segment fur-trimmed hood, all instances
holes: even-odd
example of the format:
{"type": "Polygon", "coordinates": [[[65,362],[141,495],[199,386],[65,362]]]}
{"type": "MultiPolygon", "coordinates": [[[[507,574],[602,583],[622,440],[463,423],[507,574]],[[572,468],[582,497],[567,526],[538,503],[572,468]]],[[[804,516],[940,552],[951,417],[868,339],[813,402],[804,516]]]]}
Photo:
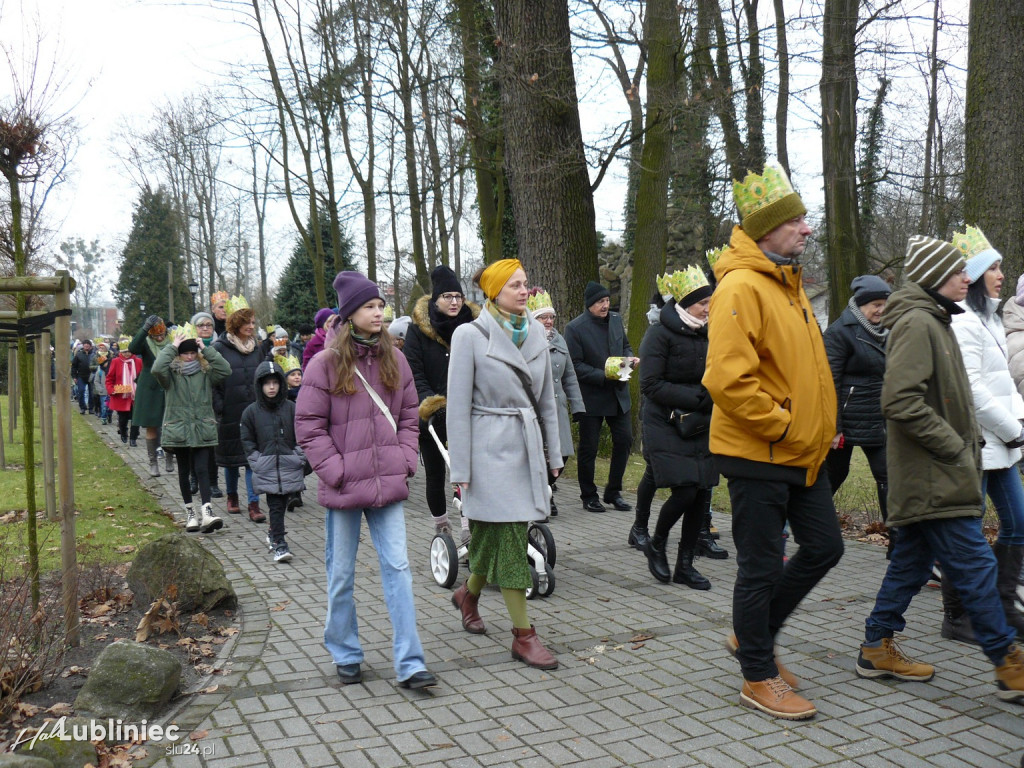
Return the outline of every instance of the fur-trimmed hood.
{"type": "MultiPolygon", "coordinates": [[[[416,302],[411,313],[412,321],[424,336],[442,345],[447,349],[449,346],[433,327],[430,321],[429,310],[431,299],[429,295],[423,295],[416,302]]],[[[474,320],[479,316],[481,309],[480,305],[466,299],[465,305],[470,308],[474,320]]]]}

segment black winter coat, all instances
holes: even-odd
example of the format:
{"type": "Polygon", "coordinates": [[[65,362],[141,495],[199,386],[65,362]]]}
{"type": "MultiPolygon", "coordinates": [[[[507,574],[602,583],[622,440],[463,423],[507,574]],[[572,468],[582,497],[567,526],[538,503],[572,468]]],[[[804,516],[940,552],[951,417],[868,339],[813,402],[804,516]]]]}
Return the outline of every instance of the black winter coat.
{"type": "Polygon", "coordinates": [[[837,393],[837,418],[836,431],[843,434],[847,444],[864,446],[880,446],[886,443],[885,421],[881,408],[881,395],[886,363],[885,343],[877,340],[862,327],[849,307],[824,332],[824,342],[837,393]]]}
{"type": "MultiPolygon", "coordinates": [[[[411,314],[412,322],[407,333],[403,353],[408,361],[414,377],[419,401],[435,395],[446,396],[449,364],[450,346],[431,324],[429,313],[430,296],[422,296],[415,305],[411,314]]],[[[480,307],[468,301],[464,307],[461,319],[463,323],[472,321],[479,315],[480,307]]]]}
{"type": "Polygon", "coordinates": [[[225,467],[247,467],[247,457],[241,441],[240,430],[241,417],[247,406],[255,401],[254,383],[256,371],[263,358],[258,340],[252,352],[246,356],[224,336],[213,343],[232,369],[230,376],[216,385],[213,392],[213,404],[218,423],[218,442],[215,452],[216,464],[225,467]]]}
{"type": "Polygon", "coordinates": [[[707,328],[692,329],[684,325],[675,308],[675,300],[670,300],[660,311],[660,324],[651,326],[645,334],[640,347],[640,386],[644,399],[641,417],[643,432],[643,453],[653,472],[656,485],[662,487],[693,485],[707,489],[718,484],[718,477],[709,448],[709,428],[713,403],[701,380],[704,374],[708,347],[707,328]],[[674,408],[687,413],[686,421],[694,420],[698,426],[692,436],[683,439],[669,418],[674,408]]]}
{"type": "Polygon", "coordinates": [[[240,422],[240,431],[243,447],[253,474],[253,484],[255,492],[282,495],[303,491],[305,458],[301,448],[297,446],[294,427],[295,405],[288,397],[287,385],[282,369],[273,362],[265,361],[258,366],[255,376],[255,402],[246,407],[240,422]],[[271,400],[262,392],[262,381],[271,376],[278,379],[280,387],[276,396],[271,400]]]}
{"type": "Polygon", "coordinates": [[[96,367],[95,362],[95,351],[87,352],[81,347],[73,357],[71,365],[71,377],[78,379],[88,379],[96,367]]]}
{"type": "Polygon", "coordinates": [[[609,379],[605,376],[604,365],[608,357],[633,357],[633,352],[625,333],[621,314],[609,312],[607,319],[598,318],[586,310],[568,323],[563,334],[577,377],[587,414],[597,416],[612,416],[630,411],[629,383],[609,379]]]}

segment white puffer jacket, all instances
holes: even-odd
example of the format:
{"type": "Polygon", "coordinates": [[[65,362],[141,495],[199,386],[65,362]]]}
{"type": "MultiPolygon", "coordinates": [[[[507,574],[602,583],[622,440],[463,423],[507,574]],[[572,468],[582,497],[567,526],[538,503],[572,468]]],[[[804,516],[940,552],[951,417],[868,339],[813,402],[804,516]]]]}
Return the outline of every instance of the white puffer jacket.
{"type": "Polygon", "coordinates": [[[1012,298],[1004,305],[1003,314],[1003,322],[1007,340],[1008,360],[1009,370],[1019,392],[1024,396],[1024,308],[1012,298]]]}
{"type": "Polygon", "coordinates": [[[1008,448],[1005,442],[1014,440],[1020,435],[1024,416],[1024,399],[1017,390],[1008,368],[1007,344],[1002,322],[994,311],[987,317],[983,317],[961,302],[964,312],[954,316],[952,326],[957,338],[972,391],[976,417],[985,442],[982,452],[982,469],[988,470],[1012,467],[1021,459],[1021,450],[1008,448]]]}

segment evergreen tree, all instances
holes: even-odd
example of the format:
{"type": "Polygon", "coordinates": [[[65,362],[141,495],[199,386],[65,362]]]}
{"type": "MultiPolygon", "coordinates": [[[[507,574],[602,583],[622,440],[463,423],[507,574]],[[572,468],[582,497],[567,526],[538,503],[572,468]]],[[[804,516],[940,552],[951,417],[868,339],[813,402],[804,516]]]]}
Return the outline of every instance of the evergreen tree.
{"type": "MultiPolygon", "coordinates": [[[[312,323],[315,314],[320,309],[315,292],[313,261],[302,240],[298,238],[291,257],[282,274],[275,298],[275,322],[293,333],[299,323],[312,323]]],[[[330,286],[336,274],[333,248],[329,247],[331,242],[328,222],[323,222],[324,233],[325,259],[321,266],[325,284],[328,290],[328,301],[333,305],[337,298],[330,286]]],[[[342,232],[341,261],[345,270],[356,269],[351,260],[351,241],[347,233],[342,232]]]]}
{"type": "Polygon", "coordinates": [[[183,323],[193,315],[190,293],[187,288],[183,263],[179,223],[170,198],[161,190],[143,189],[132,217],[132,229],[121,255],[119,276],[114,292],[115,301],[123,314],[125,334],[134,335],[149,315],[157,314],[170,325],[172,321],[183,323]],[[169,288],[173,295],[174,317],[170,317],[169,288]],[[168,264],[171,264],[171,286],[168,285],[168,264]],[[140,302],[145,305],[145,310],[140,310],[140,302]]]}

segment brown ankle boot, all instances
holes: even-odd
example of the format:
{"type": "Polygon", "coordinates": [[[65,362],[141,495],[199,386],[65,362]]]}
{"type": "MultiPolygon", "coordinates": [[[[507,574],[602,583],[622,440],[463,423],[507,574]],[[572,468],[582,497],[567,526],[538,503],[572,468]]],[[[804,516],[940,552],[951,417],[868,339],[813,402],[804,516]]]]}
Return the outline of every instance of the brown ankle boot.
{"type": "Polygon", "coordinates": [[[511,654],[514,660],[521,661],[531,667],[544,670],[554,669],[558,667],[558,662],[555,658],[541,643],[532,625],[530,629],[523,629],[513,628],[514,641],[512,645],[511,654]]]}
{"type": "Polygon", "coordinates": [[[251,521],[255,523],[262,523],[266,521],[266,516],[260,509],[259,502],[249,502],[248,507],[248,514],[251,521]]]}
{"type": "Polygon", "coordinates": [[[240,512],[238,493],[228,493],[227,496],[226,508],[228,513],[233,514],[239,514],[240,512]]]}
{"type": "Polygon", "coordinates": [[[468,632],[474,634],[486,634],[486,627],[478,612],[479,595],[472,595],[465,583],[452,594],[452,604],[461,611],[463,628],[468,632]]]}

